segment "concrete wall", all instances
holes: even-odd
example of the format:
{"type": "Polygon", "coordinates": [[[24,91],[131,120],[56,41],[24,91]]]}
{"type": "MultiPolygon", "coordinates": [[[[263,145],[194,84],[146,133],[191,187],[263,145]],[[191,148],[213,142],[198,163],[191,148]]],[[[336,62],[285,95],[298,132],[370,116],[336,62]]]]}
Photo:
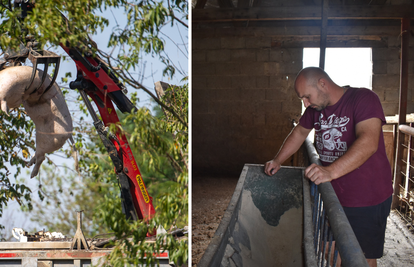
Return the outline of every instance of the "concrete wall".
{"type": "MultiPolygon", "coordinates": [[[[382,48],[377,48],[373,49],[373,82],[372,80],[373,89],[379,96],[382,102],[383,109],[386,116],[392,116],[399,113],[398,107],[399,99],[400,71],[400,56],[401,38],[397,37],[398,38],[389,37],[387,44],[389,46],[382,48]]],[[[414,113],[414,97],[412,93],[414,82],[414,40],[412,37],[410,41],[409,62],[409,86],[407,100],[407,113],[414,113]]]]}
{"type": "MultiPolygon", "coordinates": [[[[296,74],[302,67],[303,47],[318,47],[320,27],[315,21],[272,21],[272,22],[240,23],[193,24],[192,33],[192,169],[194,175],[222,173],[238,175],[245,163],[264,163],[275,155],[292,127],[292,119],[298,120],[301,113],[301,104],[292,88],[296,74]]],[[[328,30],[328,47],[372,47],[373,71],[373,90],[380,96],[386,116],[398,113],[400,26],[400,20],[390,21],[385,26],[375,21],[344,21],[330,22],[328,30]]],[[[410,55],[410,89],[414,82],[414,51],[411,46],[410,55]]],[[[409,89],[408,112],[414,112],[413,97],[409,89]]]]}

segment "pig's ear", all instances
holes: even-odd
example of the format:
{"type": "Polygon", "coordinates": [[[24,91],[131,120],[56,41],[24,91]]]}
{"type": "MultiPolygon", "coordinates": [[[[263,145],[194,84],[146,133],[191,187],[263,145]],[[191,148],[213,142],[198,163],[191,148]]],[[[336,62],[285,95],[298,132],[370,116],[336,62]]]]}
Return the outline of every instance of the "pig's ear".
{"type": "Polygon", "coordinates": [[[6,101],[0,101],[1,103],[1,110],[8,115],[8,113],[9,109],[6,101]]]}

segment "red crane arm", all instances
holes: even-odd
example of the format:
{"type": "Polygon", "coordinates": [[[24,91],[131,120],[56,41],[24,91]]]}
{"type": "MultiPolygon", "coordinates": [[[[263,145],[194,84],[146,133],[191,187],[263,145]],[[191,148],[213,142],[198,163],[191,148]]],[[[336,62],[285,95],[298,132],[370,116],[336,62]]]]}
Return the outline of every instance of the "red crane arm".
{"type": "MultiPolygon", "coordinates": [[[[67,47],[61,43],[62,47],[74,61],[80,74],[85,81],[93,83],[95,90],[84,90],[95,103],[105,126],[119,123],[119,119],[114,107],[113,102],[122,110],[131,111],[134,107],[122,92],[121,84],[119,83],[114,75],[109,74],[108,69],[100,65],[96,59],[91,56],[86,58],[75,49],[67,47]],[[117,92],[116,96],[113,95],[117,92]]],[[[130,191],[134,207],[139,219],[146,220],[153,218],[155,211],[152,202],[152,198],[148,193],[138,166],[136,162],[126,137],[120,130],[115,133],[117,139],[111,140],[123,162],[123,167],[122,171],[129,179],[130,191]]]]}

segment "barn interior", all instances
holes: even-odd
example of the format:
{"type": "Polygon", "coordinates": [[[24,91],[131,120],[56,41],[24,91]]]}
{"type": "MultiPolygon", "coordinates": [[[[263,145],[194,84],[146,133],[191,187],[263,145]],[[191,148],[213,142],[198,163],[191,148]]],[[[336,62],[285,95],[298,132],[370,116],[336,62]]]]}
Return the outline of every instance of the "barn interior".
{"type": "MultiPolygon", "coordinates": [[[[334,48],[367,48],[370,57],[369,86],[380,98],[387,122],[383,127],[388,157],[394,173],[394,192],[393,207],[401,216],[409,229],[413,230],[412,181],[412,144],[411,139],[414,108],[414,97],[412,90],[414,83],[414,1],[410,0],[261,0],[193,0],[191,9],[192,71],[191,77],[192,95],[192,155],[193,267],[197,263],[220,221],[234,190],[241,171],[245,163],[262,164],[274,157],[286,137],[293,128],[292,123],[300,118],[303,106],[292,88],[296,75],[304,66],[304,55],[309,48],[320,48],[319,60],[312,65],[325,68],[327,50],[334,48]]],[[[282,164],[288,166],[303,166],[302,156],[300,151],[282,164]]],[[[354,75],[344,73],[346,84],[338,84],[355,86],[354,75]]],[[[333,70],[344,64],[338,56],[333,56],[333,70]]],[[[361,64],[357,60],[346,68],[353,69],[361,64]]],[[[351,57],[352,51],[347,50],[345,55],[351,57]]]]}

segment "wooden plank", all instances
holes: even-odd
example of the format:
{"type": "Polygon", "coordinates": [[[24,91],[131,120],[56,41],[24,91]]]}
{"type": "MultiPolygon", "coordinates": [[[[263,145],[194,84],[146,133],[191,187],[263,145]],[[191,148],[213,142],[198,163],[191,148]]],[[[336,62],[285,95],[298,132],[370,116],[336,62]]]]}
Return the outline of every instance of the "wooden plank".
{"type": "MultiPolygon", "coordinates": [[[[217,9],[192,9],[192,22],[208,22],[231,21],[241,21],[248,20],[252,21],[259,20],[321,20],[321,10],[320,6],[306,6],[306,9],[302,6],[296,7],[256,7],[240,9],[223,8],[217,9]]],[[[338,6],[330,6],[330,12],[328,19],[332,20],[339,19],[400,19],[405,16],[405,17],[414,18],[414,5],[400,5],[392,6],[388,5],[380,6],[372,6],[352,5],[338,6]]],[[[223,1],[227,0],[219,0],[223,1]]]]}
{"type": "MultiPolygon", "coordinates": [[[[401,57],[400,80],[400,85],[399,116],[399,125],[406,123],[407,103],[408,85],[408,69],[409,49],[410,27],[410,19],[406,17],[401,19],[401,57]]],[[[404,140],[404,134],[399,130],[399,135],[398,141],[397,154],[395,166],[394,181],[394,194],[393,199],[392,208],[396,208],[398,206],[399,202],[398,196],[400,195],[399,192],[400,185],[402,184],[402,177],[401,173],[402,167],[402,140],[404,140]]],[[[411,161],[407,158],[407,162],[411,161]]]]}
{"type": "Polygon", "coordinates": [[[238,8],[249,8],[250,6],[249,7],[250,3],[250,0],[238,0],[237,7],[238,8]]]}
{"type": "Polygon", "coordinates": [[[219,3],[220,8],[234,8],[233,4],[231,0],[218,0],[218,5],[219,3]]]}
{"type": "Polygon", "coordinates": [[[203,9],[205,7],[207,0],[197,0],[197,2],[195,8],[198,9],[203,9]]]}
{"type": "Polygon", "coordinates": [[[252,8],[253,7],[259,7],[261,4],[261,0],[253,0],[252,8]]]}
{"type": "Polygon", "coordinates": [[[390,165],[392,165],[394,161],[394,153],[395,149],[394,144],[394,133],[391,131],[384,131],[383,134],[384,138],[385,148],[388,160],[389,160],[390,165]]]}
{"type": "Polygon", "coordinates": [[[319,66],[321,69],[325,69],[325,60],[326,50],[327,40],[328,24],[329,4],[329,0],[322,0],[322,21],[321,25],[320,46],[320,53],[319,66]]]}
{"type": "Polygon", "coordinates": [[[71,242],[61,242],[55,241],[57,242],[0,242],[0,249],[4,250],[11,249],[19,250],[20,249],[70,249],[71,245],[71,242]]]}
{"type": "MultiPolygon", "coordinates": [[[[375,35],[329,35],[327,36],[327,40],[328,42],[339,41],[349,41],[353,40],[370,41],[380,41],[382,40],[381,36],[375,35]]],[[[272,36],[272,40],[277,40],[294,39],[300,41],[320,41],[320,35],[280,35],[276,36],[272,36]]]]}
{"type": "Polygon", "coordinates": [[[311,5],[315,5],[315,1],[313,0],[303,0],[304,5],[308,6],[311,5]]]}
{"type": "Polygon", "coordinates": [[[407,104],[408,82],[408,76],[409,50],[410,28],[410,18],[403,18],[401,21],[402,26],[401,27],[401,34],[402,38],[401,47],[401,57],[400,80],[400,91],[399,112],[399,124],[404,124],[406,121],[407,104]]]}

